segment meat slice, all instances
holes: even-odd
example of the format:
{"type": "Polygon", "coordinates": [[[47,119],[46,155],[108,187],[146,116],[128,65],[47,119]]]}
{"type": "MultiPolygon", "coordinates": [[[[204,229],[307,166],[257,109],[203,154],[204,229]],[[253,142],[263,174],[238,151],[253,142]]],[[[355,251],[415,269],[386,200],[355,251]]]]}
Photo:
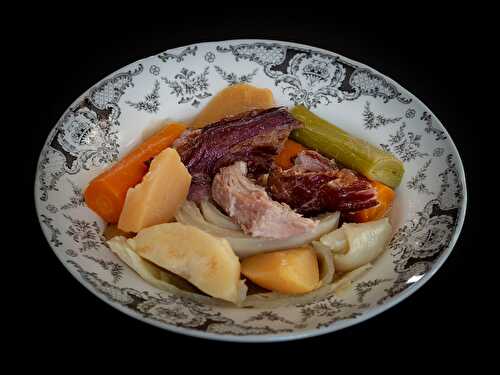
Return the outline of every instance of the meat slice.
{"type": "Polygon", "coordinates": [[[337,165],[333,159],[331,160],[323,156],[316,151],[308,150],[304,150],[298,154],[294,161],[296,170],[297,168],[306,172],[327,172],[333,169],[338,169],[337,165]]]}
{"type": "Polygon", "coordinates": [[[186,129],[177,140],[175,140],[172,146],[175,150],[176,149],[179,154],[180,155],[186,152],[190,149],[191,146],[193,141],[200,135],[201,131],[201,129],[186,129]]]}
{"type": "Polygon", "coordinates": [[[190,200],[199,201],[210,194],[211,181],[220,168],[230,165],[237,161],[246,161],[250,175],[255,176],[269,171],[274,156],[280,152],[285,141],[293,129],[299,128],[303,125],[293,118],[285,108],[278,107],[264,110],[254,110],[235,116],[227,118],[198,130],[186,134],[174,145],[192,176],[192,180],[189,197],[190,200]]]}
{"type": "Polygon", "coordinates": [[[317,225],[316,221],[303,217],[292,210],[287,205],[278,203],[270,198],[263,187],[257,185],[247,177],[247,166],[245,162],[239,161],[230,166],[222,168],[213,180],[212,189],[212,197],[226,212],[233,219],[239,224],[245,232],[253,236],[259,236],[271,238],[282,239],[301,234],[313,229],[317,225]]]}
{"type": "Polygon", "coordinates": [[[375,190],[368,180],[350,169],[339,168],[331,161],[314,151],[302,151],[295,160],[295,165],[291,168],[284,170],[276,166],[271,171],[267,180],[267,188],[271,197],[280,202],[285,203],[298,212],[305,215],[313,215],[328,211],[337,211],[349,212],[356,211],[374,206],[378,203],[375,194],[375,190]]]}

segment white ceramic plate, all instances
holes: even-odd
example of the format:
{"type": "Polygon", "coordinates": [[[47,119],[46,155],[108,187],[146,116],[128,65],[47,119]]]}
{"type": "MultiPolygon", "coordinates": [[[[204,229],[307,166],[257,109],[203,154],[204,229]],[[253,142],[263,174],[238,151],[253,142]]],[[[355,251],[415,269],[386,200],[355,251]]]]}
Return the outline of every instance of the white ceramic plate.
{"type": "Polygon", "coordinates": [[[156,326],[180,333],[206,338],[237,341],[274,341],[295,339],[332,332],[365,320],[389,308],[410,295],[427,281],[444,262],[456,242],[464,220],[466,201],[464,171],[458,152],[442,124],[423,103],[391,79],[362,64],[328,51],[300,44],[263,40],[234,40],[199,44],[178,48],[135,62],[102,80],[78,98],[66,111],[50,133],[40,156],[35,185],[35,197],[38,216],[45,236],[62,263],[78,280],[97,296],[124,313],[156,326]],[[304,104],[317,114],[354,134],[394,152],[405,163],[406,173],[398,192],[391,219],[396,232],[388,248],[369,271],[348,290],[311,304],[270,309],[243,309],[206,306],[158,290],[147,284],[121,262],[104,244],[102,234],[105,223],[83,204],[82,191],[91,179],[128,152],[165,120],[189,120],[208,103],[212,96],[228,85],[243,81],[271,89],[278,104],[290,107],[296,104],[304,104]]]}

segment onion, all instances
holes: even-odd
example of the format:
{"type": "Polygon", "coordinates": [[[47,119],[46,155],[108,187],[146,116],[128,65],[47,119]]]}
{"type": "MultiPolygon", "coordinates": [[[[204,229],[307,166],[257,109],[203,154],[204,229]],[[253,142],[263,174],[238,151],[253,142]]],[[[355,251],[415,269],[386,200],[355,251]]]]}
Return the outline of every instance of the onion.
{"type": "Polygon", "coordinates": [[[248,237],[240,230],[233,230],[224,228],[213,224],[206,221],[199,209],[195,203],[191,201],[186,201],[178,210],[175,216],[177,221],[184,224],[194,226],[211,234],[220,237],[226,237],[230,236],[236,238],[240,237],[243,238],[248,237]]]}
{"type": "Polygon", "coordinates": [[[207,200],[204,200],[200,203],[201,211],[206,221],[210,223],[226,229],[236,230],[240,231],[241,229],[239,225],[235,223],[226,215],[220,211],[217,207],[207,200]]]}
{"type": "Polygon", "coordinates": [[[360,267],[365,264],[371,262],[382,253],[391,236],[392,228],[387,217],[379,220],[360,224],[345,224],[338,230],[344,232],[348,245],[348,251],[344,254],[334,254],[334,262],[336,270],[343,272],[350,271],[360,267]]]}
{"type": "Polygon", "coordinates": [[[320,238],[320,243],[330,249],[334,254],[342,253],[346,253],[348,249],[348,245],[344,230],[342,228],[333,231],[325,235],[320,238]]]}
{"type": "Polygon", "coordinates": [[[320,268],[320,279],[319,286],[330,284],[332,282],[335,270],[334,265],[333,259],[333,255],[330,249],[322,244],[318,241],[313,241],[312,244],[315,251],[316,251],[319,262],[320,268]]]}
{"type": "Polygon", "coordinates": [[[248,236],[240,237],[227,236],[225,237],[229,242],[234,252],[241,258],[242,258],[268,251],[288,249],[305,245],[327,233],[337,228],[340,215],[339,211],[325,215],[324,214],[315,228],[301,235],[295,236],[285,239],[271,239],[259,237],[252,237],[248,236]]]}

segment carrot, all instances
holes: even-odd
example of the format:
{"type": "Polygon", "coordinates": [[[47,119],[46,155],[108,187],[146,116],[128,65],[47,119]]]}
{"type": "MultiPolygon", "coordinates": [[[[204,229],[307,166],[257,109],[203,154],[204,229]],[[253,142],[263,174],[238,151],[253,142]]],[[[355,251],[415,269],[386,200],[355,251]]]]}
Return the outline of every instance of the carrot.
{"type": "Polygon", "coordinates": [[[163,128],[146,140],[113,166],[91,181],[84,194],[85,201],[89,207],[105,220],[109,223],[117,223],[125,200],[128,189],[139,183],[147,172],[148,167],[145,163],[158,154],[167,147],[171,146],[174,142],[186,128],[185,125],[174,123],[163,128]]]}
{"type": "Polygon", "coordinates": [[[276,156],[275,161],[276,164],[284,169],[287,169],[293,166],[293,158],[297,156],[301,151],[306,149],[300,144],[292,140],[287,139],[281,152],[276,156]]]}
{"type": "Polygon", "coordinates": [[[376,197],[379,203],[375,206],[362,210],[354,212],[343,214],[345,220],[353,222],[362,223],[383,218],[389,211],[392,206],[393,201],[395,197],[395,192],[389,187],[379,182],[374,181],[370,182],[376,191],[376,197]]]}

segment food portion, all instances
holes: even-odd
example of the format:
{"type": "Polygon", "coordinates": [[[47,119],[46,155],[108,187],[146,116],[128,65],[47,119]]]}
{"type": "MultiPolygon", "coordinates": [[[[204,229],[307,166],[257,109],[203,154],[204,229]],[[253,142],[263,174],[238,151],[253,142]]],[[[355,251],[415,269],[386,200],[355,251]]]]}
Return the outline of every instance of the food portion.
{"type": "Polygon", "coordinates": [[[268,251],[286,249],[302,246],[337,228],[340,216],[339,212],[318,216],[318,225],[313,229],[303,234],[290,237],[286,239],[275,239],[260,237],[254,237],[247,235],[240,229],[239,230],[229,229],[209,222],[202,214],[195,202],[186,201],[177,212],[176,217],[178,222],[194,226],[216,236],[226,238],[237,255],[241,258],[268,251]]]}
{"type": "Polygon", "coordinates": [[[202,291],[214,297],[233,302],[237,304],[243,300],[246,294],[246,289],[244,281],[240,280],[240,263],[226,239],[216,237],[194,227],[176,223],[167,223],[153,226],[142,230],[132,239],[127,240],[131,247],[138,255],[147,260],[186,279],[202,291]]]}
{"type": "Polygon", "coordinates": [[[309,247],[292,249],[255,255],[244,259],[241,264],[241,272],[253,282],[261,287],[278,292],[288,294],[298,294],[310,292],[318,287],[319,283],[319,271],[318,262],[315,251],[309,247]]]}
{"type": "Polygon", "coordinates": [[[143,279],[157,288],[193,299],[201,303],[235,305],[247,307],[272,307],[290,303],[303,304],[322,298],[349,286],[370,268],[384,250],[393,232],[388,217],[404,170],[401,162],[393,156],[321,119],[302,106],[294,107],[290,113],[285,107],[276,107],[270,91],[245,84],[230,86],[217,95],[198,115],[189,129],[179,124],[171,124],[149,138],[110,169],[94,179],[85,191],[86,204],[110,224],[104,232],[111,250],[143,279]]]}
{"type": "Polygon", "coordinates": [[[230,166],[222,168],[213,180],[212,189],[212,196],[215,202],[219,204],[233,220],[239,224],[245,233],[252,235],[270,238],[283,239],[302,234],[315,228],[317,222],[303,217],[285,205],[272,200],[268,195],[264,188],[251,181],[247,176],[247,166],[245,162],[239,161],[230,166]]]}
{"type": "Polygon", "coordinates": [[[363,140],[355,137],[317,116],[301,105],[293,108],[291,112],[294,117],[302,123],[305,127],[295,130],[290,136],[298,142],[308,147],[318,151],[325,156],[335,159],[344,165],[360,173],[371,180],[378,181],[392,188],[396,188],[400,184],[404,171],[403,163],[391,154],[382,150],[363,140]]]}
{"type": "Polygon", "coordinates": [[[138,255],[128,242],[126,238],[122,236],[116,236],[107,242],[107,243],[113,252],[124,262],[144,279],[149,283],[158,288],[170,292],[177,292],[181,291],[192,292],[196,292],[197,290],[194,286],[181,277],[170,272],[163,268],[159,267],[138,255]]]}
{"type": "Polygon", "coordinates": [[[140,182],[148,170],[147,162],[167,147],[171,146],[176,139],[183,133],[186,128],[184,125],[174,123],[168,125],[149,138],[109,169],[94,179],[85,190],[84,197],[87,205],[108,223],[117,223],[125,200],[128,189],[133,187],[140,182]]]}
{"type": "Polygon", "coordinates": [[[264,88],[260,88],[244,83],[240,83],[228,87],[217,94],[195,118],[192,123],[192,128],[199,128],[214,123],[227,117],[237,115],[244,112],[261,109],[267,109],[274,106],[274,100],[271,90],[264,88]]]}
{"type": "Polygon", "coordinates": [[[166,148],[152,160],[149,171],[138,185],[128,190],[125,202],[118,223],[118,229],[127,232],[138,232],[142,229],[157,224],[169,222],[173,220],[177,210],[186,199],[191,181],[191,177],[185,166],[181,162],[177,151],[171,148],[166,148]]]}
{"type": "Polygon", "coordinates": [[[272,109],[250,111],[236,116],[230,117],[209,125],[198,131],[191,131],[180,139],[174,146],[178,151],[184,163],[192,176],[192,183],[189,195],[190,200],[198,202],[210,196],[211,185],[213,177],[217,174],[220,168],[230,165],[237,161],[243,161],[247,163],[249,174],[258,175],[269,170],[274,158],[278,154],[291,131],[302,126],[298,121],[293,118],[285,108],[270,108],[272,109]]]}
{"type": "Polygon", "coordinates": [[[387,215],[391,210],[393,201],[396,195],[394,190],[383,184],[379,182],[375,181],[371,181],[371,184],[375,190],[375,197],[378,203],[375,206],[358,211],[350,212],[344,212],[343,215],[346,221],[361,223],[380,219],[387,215]]]}
{"type": "Polygon", "coordinates": [[[290,139],[286,139],[284,146],[279,154],[275,157],[274,163],[279,167],[286,169],[290,168],[294,165],[293,161],[302,151],[306,150],[302,145],[290,139]]]}
{"type": "Polygon", "coordinates": [[[327,211],[351,212],[375,206],[377,202],[375,195],[375,190],[368,180],[351,170],[344,168],[339,168],[332,162],[315,151],[303,151],[296,157],[294,166],[285,170],[279,167],[272,168],[267,181],[268,189],[272,198],[277,201],[285,203],[298,212],[307,215],[312,215],[327,211]]]}
{"type": "Polygon", "coordinates": [[[344,223],[342,227],[325,236],[321,237],[320,242],[331,249],[334,254],[334,264],[337,271],[344,272],[351,271],[363,265],[371,262],[379,256],[387,244],[391,236],[392,228],[387,217],[379,220],[365,223],[344,223]]]}

